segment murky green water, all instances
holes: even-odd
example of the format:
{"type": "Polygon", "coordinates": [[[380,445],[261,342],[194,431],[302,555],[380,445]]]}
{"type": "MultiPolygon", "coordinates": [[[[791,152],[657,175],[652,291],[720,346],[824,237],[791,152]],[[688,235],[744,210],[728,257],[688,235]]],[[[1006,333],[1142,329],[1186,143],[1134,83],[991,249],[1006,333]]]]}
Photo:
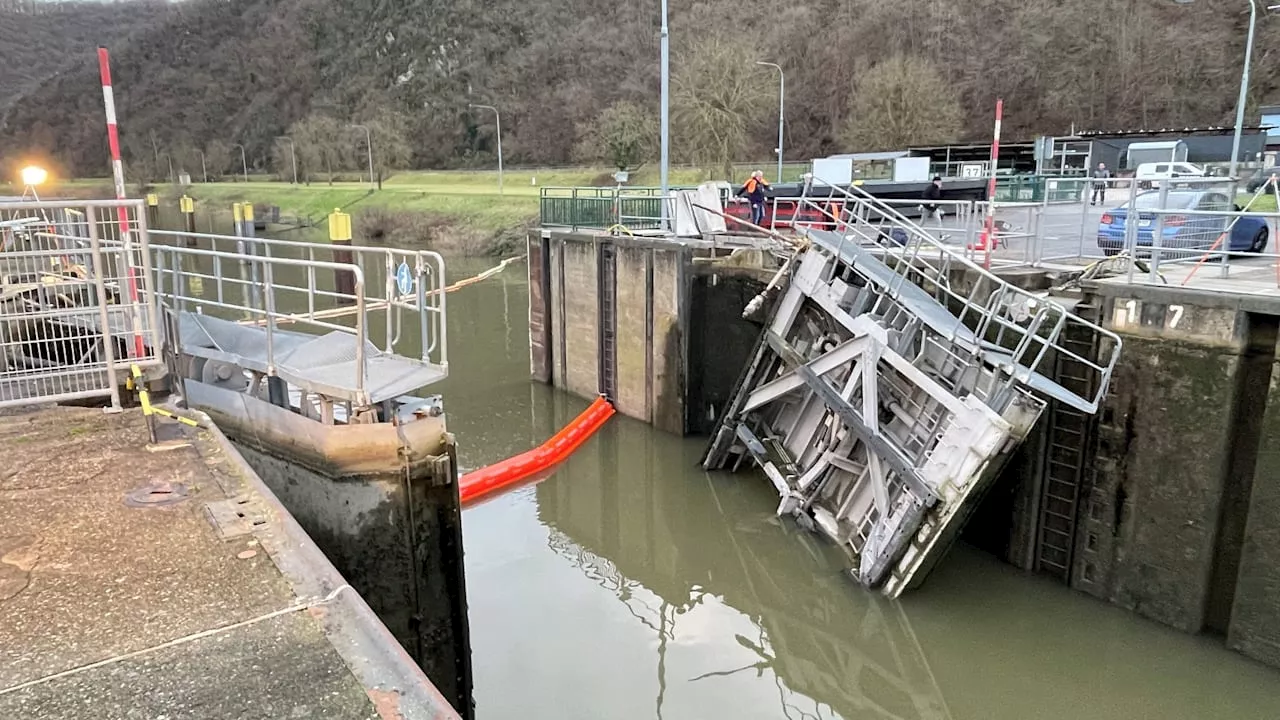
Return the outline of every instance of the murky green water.
{"type": "MultiPolygon", "coordinates": [[[[961,547],[951,554],[922,590],[895,604],[863,591],[840,573],[844,557],[772,513],[778,500],[768,483],[752,475],[707,475],[695,466],[704,442],[662,435],[637,422],[617,417],[550,478],[464,512],[464,529],[478,717],[487,720],[786,718],[1013,720],[1061,718],[1097,720],[1191,719],[1276,720],[1280,717],[1280,674],[1224,650],[1218,640],[1184,636],[1039,578],[1027,576],[987,555],[961,547]]],[[[450,378],[441,386],[450,428],[457,437],[464,471],[528,449],[556,431],[588,404],[528,381],[527,286],[522,266],[449,296],[450,378]]],[[[492,265],[490,261],[453,261],[449,279],[468,277],[492,265]]]]}
{"type": "MultiPolygon", "coordinates": [[[[1224,650],[1216,640],[1184,636],[1041,579],[1024,575],[987,555],[963,548],[953,552],[921,591],[896,604],[868,594],[840,574],[841,558],[816,538],[773,516],[777,498],[767,483],[750,475],[711,476],[695,468],[703,441],[676,439],[619,417],[546,481],[465,511],[464,522],[478,717],[485,719],[814,718],[934,718],[958,720],[1280,718],[1280,674],[1224,650]]],[[[528,448],[572,418],[587,404],[528,381],[525,273],[520,270],[450,296],[451,377],[441,389],[464,468],[478,467],[528,448]]],[[[483,269],[486,263],[454,262],[449,274],[456,279],[483,269]]]]}

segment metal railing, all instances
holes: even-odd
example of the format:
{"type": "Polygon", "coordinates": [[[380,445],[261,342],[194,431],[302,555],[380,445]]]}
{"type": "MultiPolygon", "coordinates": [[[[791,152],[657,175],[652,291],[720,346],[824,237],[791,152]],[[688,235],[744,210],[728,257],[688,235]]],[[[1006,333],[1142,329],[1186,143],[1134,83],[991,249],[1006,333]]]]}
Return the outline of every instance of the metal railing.
{"type": "Polygon", "coordinates": [[[262,273],[257,280],[219,272],[224,265],[247,263],[242,255],[236,253],[170,246],[155,246],[158,294],[179,309],[194,307],[196,314],[204,314],[206,309],[221,310],[224,317],[265,328],[266,366],[268,375],[275,373],[278,336],[281,325],[294,323],[313,328],[350,334],[354,336],[355,369],[354,384],[357,393],[364,393],[367,372],[368,310],[364,296],[365,280],[363,272],[355,265],[277,258],[251,261],[262,273]],[[354,304],[344,316],[352,325],[331,322],[311,313],[298,314],[281,311],[277,296],[299,289],[276,284],[277,275],[283,268],[297,268],[312,272],[319,270],[352,273],[355,293],[350,297],[354,304]],[[261,303],[235,301],[235,295],[249,296],[260,291],[261,303]],[[202,260],[208,260],[214,269],[211,275],[192,268],[202,260]],[[203,284],[204,280],[212,281],[212,287],[203,284]]]}
{"type": "MultiPolygon", "coordinates": [[[[540,199],[540,223],[542,227],[562,227],[572,229],[589,229],[606,230],[620,225],[630,230],[661,230],[663,217],[663,197],[659,188],[640,187],[598,188],[547,187],[542,189],[540,199]]],[[[668,218],[674,217],[675,211],[674,197],[677,192],[694,189],[687,187],[672,187],[665,199],[668,206],[668,218]]],[[[721,194],[722,203],[730,198],[727,184],[721,194]]]]}
{"type": "Polygon", "coordinates": [[[239,313],[238,321],[265,324],[268,318],[263,314],[270,302],[275,326],[301,325],[326,330],[353,331],[359,316],[368,334],[361,339],[380,338],[382,351],[416,359],[448,369],[448,352],[444,258],[432,251],[319,243],[201,233],[151,231],[153,236],[166,242],[151,247],[171,259],[156,268],[166,282],[162,295],[173,300],[178,310],[204,312],[207,306],[239,313]],[[188,244],[208,249],[190,254],[199,260],[178,266],[174,263],[188,244]],[[193,280],[201,285],[198,293],[189,289],[193,280]],[[180,286],[181,275],[188,277],[186,289],[180,286]]]}
{"type": "Polygon", "coordinates": [[[1251,194],[1238,194],[1238,182],[1226,178],[1209,177],[1146,181],[1129,178],[1104,180],[1088,179],[1076,206],[1042,207],[1034,245],[1020,260],[1034,267],[1049,263],[1072,265],[1096,264],[1111,257],[1149,261],[1149,265],[1139,270],[1126,269],[1128,281],[1164,283],[1158,268],[1165,263],[1174,272],[1189,263],[1214,262],[1221,277],[1228,277],[1233,266],[1250,267],[1273,264],[1280,259],[1275,253],[1275,235],[1280,226],[1280,213],[1273,209],[1274,184],[1265,185],[1251,194]],[[1196,207],[1186,207],[1190,199],[1196,200],[1196,207]],[[1127,222],[1128,217],[1136,217],[1138,222],[1127,222]],[[1177,201],[1170,202],[1170,192],[1177,201]]]}
{"type": "Polygon", "coordinates": [[[77,201],[0,203],[0,406],[109,397],[113,408],[120,408],[120,391],[134,364],[147,369],[161,364],[162,341],[143,202],[129,201],[77,201]]]}
{"type": "Polygon", "coordinates": [[[1060,305],[1034,293],[1016,287],[979,266],[890,205],[855,186],[849,189],[834,188],[845,200],[840,221],[841,242],[850,241],[878,249],[897,278],[886,287],[888,297],[895,300],[907,282],[925,290],[952,313],[958,321],[944,339],[953,346],[963,348],[981,360],[1002,364],[1013,382],[1031,383],[1033,373],[1052,378],[1051,364],[1057,358],[1080,362],[1094,391],[1089,397],[1079,397],[1071,403],[1086,412],[1095,412],[1104,396],[1121,347],[1120,338],[1101,326],[1070,313],[1060,305]],[[1100,360],[1081,356],[1059,341],[1063,335],[1091,337],[1087,344],[1098,349],[1100,360]],[[963,285],[952,284],[955,270],[965,270],[963,285]],[[970,334],[978,340],[978,346],[965,348],[970,334]]]}
{"type": "Polygon", "coordinates": [[[606,229],[618,224],[626,224],[622,219],[629,219],[647,224],[656,222],[660,228],[661,214],[661,192],[660,188],[634,187],[620,188],[568,187],[545,187],[540,190],[540,222],[543,227],[560,227],[594,229],[606,229]]]}

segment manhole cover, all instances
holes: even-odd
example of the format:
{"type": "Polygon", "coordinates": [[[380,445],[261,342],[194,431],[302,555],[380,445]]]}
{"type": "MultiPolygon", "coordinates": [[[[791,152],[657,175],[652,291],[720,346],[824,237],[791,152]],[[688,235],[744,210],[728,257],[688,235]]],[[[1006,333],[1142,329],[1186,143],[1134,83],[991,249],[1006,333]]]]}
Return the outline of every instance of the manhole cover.
{"type": "Polygon", "coordinates": [[[176,504],[189,498],[189,490],[183,483],[154,482],[126,493],[125,502],[126,506],[140,508],[161,507],[176,504]]]}

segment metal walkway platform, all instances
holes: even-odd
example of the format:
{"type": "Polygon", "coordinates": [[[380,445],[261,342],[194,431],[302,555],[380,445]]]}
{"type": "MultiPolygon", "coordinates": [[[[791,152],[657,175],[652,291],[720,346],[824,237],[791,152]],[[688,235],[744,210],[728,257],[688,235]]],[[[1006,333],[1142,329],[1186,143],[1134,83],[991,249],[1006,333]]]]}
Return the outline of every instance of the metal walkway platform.
{"type": "Polygon", "coordinates": [[[263,328],[189,312],[179,313],[179,330],[183,353],[237,365],[244,369],[278,377],[295,386],[359,405],[377,404],[407,394],[447,378],[447,371],[439,366],[381,351],[371,342],[360,343],[355,335],[334,331],[319,336],[276,329],[270,338],[263,328]]]}

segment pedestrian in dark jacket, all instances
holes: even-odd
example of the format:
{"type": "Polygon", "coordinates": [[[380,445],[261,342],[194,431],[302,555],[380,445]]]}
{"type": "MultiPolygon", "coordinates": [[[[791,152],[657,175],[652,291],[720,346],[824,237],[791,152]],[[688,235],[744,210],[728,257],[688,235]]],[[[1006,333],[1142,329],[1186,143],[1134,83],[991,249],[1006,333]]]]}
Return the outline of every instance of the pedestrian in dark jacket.
{"type": "Polygon", "coordinates": [[[1093,173],[1092,191],[1090,205],[1095,205],[1100,203],[1105,204],[1107,187],[1108,181],[1111,177],[1111,173],[1105,163],[1099,162],[1093,173]]]}
{"type": "Polygon", "coordinates": [[[929,218],[941,221],[943,214],[937,202],[942,199],[942,180],[940,176],[935,176],[930,184],[925,190],[923,194],[923,198],[927,203],[925,206],[926,213],[929,218]]]}
{"type": "Polygon", "coordinates": [[[758,226],[762,224],[764,216],[764,205],[766,198],[766,191],[770,189],[770,185],[764,178],[762,171],[756,170],[738,191],[737,196],[748,198],[751,208],[751,223],[758,226]]]}

